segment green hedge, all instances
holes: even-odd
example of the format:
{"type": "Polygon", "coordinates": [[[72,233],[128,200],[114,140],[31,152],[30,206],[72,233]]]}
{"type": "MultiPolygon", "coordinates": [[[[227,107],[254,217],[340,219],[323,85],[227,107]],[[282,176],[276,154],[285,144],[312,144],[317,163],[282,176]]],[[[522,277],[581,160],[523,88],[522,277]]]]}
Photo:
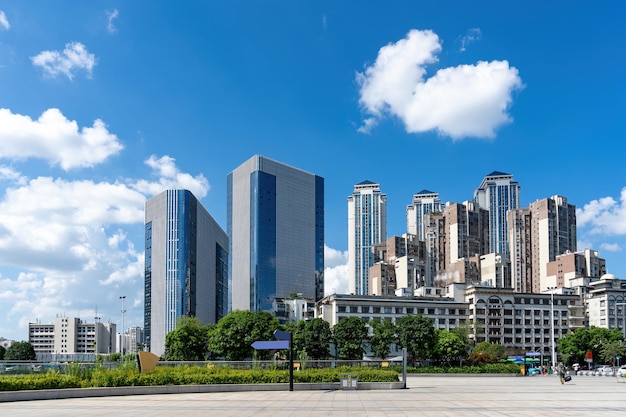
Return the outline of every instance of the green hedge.
{"type": "MultiPolygon", "coordinates": [[[[242,370],[219,367],[180,366],[182,367],[159,367],[149,373],[141,373],[136,370],[108,370],[100,369],[78,375],[68,375],[53,371],[45,374],[5,376],[0,377],[0,390],[48,389],[53,388],[145,386],[167,385],[212,384],[242,384],[289,383],[289,370],[242,370]]],[[[313,369],[307,369],[294,372],[294,383],[310,383],[339,382],[342,374],[356,375],[357,379],[362,382],[398,382],[398,373],[392,370],[384,370],[373,368],[343,368],[313,369]]]]}

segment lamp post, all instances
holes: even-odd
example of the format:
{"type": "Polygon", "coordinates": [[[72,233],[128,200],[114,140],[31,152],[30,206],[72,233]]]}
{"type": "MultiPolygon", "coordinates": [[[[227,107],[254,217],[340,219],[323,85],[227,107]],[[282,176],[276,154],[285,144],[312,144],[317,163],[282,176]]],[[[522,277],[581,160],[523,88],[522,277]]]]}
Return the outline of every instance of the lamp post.
{"type": "Polygon", "coordinates": [[[552,367],[556,366],[555,342],[554,325],[554,294],[553,290],[557,288],[555,287],[547,287],[550,291],[551,305],[551,354],[552,367]]]}
{"type": "Polygon", "coordinates": [[[126,295],[118,297],[121,299],[122,303],[122,307],[121,311],[122,315],[122,328],[120,333],[121,335],[121,344],[120,348],[122,359],[124,355],[125,340],[124,339],[124,315],[126,311],[124,305],[126,295]]]}

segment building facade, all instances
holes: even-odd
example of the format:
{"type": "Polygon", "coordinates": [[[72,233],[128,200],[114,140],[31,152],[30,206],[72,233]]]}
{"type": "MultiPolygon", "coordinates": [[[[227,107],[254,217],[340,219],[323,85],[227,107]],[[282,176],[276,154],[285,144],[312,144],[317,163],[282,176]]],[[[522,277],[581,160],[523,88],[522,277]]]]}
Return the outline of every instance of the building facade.
{"type": "Polygon", "coordinates": [[[168,333],[176,328],[178,319],[182,316],[197,317],[204,323],[215,323],[228,312],[227,296],[228,292],[228,236],[189,190],[167,190],[147,201],[145,209],[145,274],[144,329],[146,349],[157,355],[162,355],[165,349],[165,338],[168,333]]]}
{"type": "Polygon", "coordinates": [[[369,269],[374,263],[374,245],[384,243],[386,239],[386,195],[381,193],[379,184],[366,180],[354,186],[353,194],[348,197],[348,280],[350,293],[365,295],[369,294],[369,269]]]}
{"type": "Polygon", "coordinates": [[[425,237],[424,216],[428,213],[435,213],[443,211],[444,206],[441,201],[438,193],[427,190],[422,190],[414,195],[411,204],[407,206],[406,212],[407,224],[407,233],[417,236],[418,240],[424,241],[425,237]]]}
{"type": "Polygon", "coordinates": [[[509,231],[508,227],[507,214],[508,210],[520,208],[520,186],[518,182],[513,180],[513,175],[497,171],[495,171],[484,177],[480,185],[474,192],[474,201],[482,208],[489,212],[489,252],[500,254],[506,259],[509,260],[508,235],[509,231]]]}
{"type": "Polygon", "coordinates": [[[227,227],[230,240],[229,263],[229,297],[231,310],[271,311],[274,298],[288,298],[293,293],[317,300],[322,298],[324,293],[324,182],[323,178],[259,155],[255,155],[231,172],[227,178],[227,227]]]}
{"type": "Polygon", "coordinates": [[[117,351],[116,334],[116,325],[112,323],[104,323],[100,322],[88,323],[76,317],[57,317],[53,323],[46,324],[38,323],[29,323],[29,330],[28,341],[33,347],[39,360],[59,359],[59,357],[78,358],[85,360],[92,360],[95,354],[109,354],[117,351]]]}
{"type": "Polygon", "coordinates": [[[594,281],[589,284],[589,291],[586,299],[589,322],[589,326],[593,326],[610,329],[620,329],[626,339],[626,280],[617,279],[613,274],[605,274],[598,280],[594,281]]]}

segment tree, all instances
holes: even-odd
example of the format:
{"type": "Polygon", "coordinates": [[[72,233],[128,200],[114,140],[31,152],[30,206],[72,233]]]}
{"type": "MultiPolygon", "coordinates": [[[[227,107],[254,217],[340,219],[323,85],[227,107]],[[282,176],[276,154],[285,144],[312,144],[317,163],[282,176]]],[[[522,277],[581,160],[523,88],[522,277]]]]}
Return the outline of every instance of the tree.
{"type": "Polygon", "coordinates": [[[381,318],[375,318],[370,323],[372,330],[372,335],[370,338],[370,346],[375,356],[379,358],[384,359],[388,356],[391,350],[391,345],[396,339],[396,327],[394,323],[389,320],[381,318]]]}
{"type": "Polygon", "coordinates": [[[36,354],[34,348],[29,342],[23,341],[14,343],[7,349],[4,355],[4,360],[8,361],[15,360],[36,360],[36,354]]]}
{"type": "Polygon", "coordinates": [[[322,359],[327,359],[330,355],[330,343],[332,339],[332,334],[329,323],[321,318],[315,318],[306,322],[303,331],[303,336],[304,346],[308,355],[312,358],[317,360],[322,359]]]}
{"type": "Polygon", "coordinates": [[[587,351],[591,351],[593,358],[602,358],[601,351],[602,346],[608,342],[624,340],[621,330],[617,329],[609,329],[592,326],[588,329],[580,328],[558,340],[557,344],[558,352],[563,357],[567,356],[570,363],[580,363],[584,362],[587,351]]]}
{"type": "Polygon", "coordinates": [[[353,360],[362,359],[363,353],[364,353],[363,342],[367,337],[368,332],[366,324],[360,317],[353,316],[351,317],[342,318],[333,328],[333,335],[336,345],[338,354],[341,358],[353,360]]]}
{"type": "Polygon", "coordinates": [[[613,366],[615,366],[615,360],[617,356],[622,356],[626,355],[626,348],[623,341],[619,340],[611,340],[603,343],[600,349],[600,356],[605,363],[609,363],[613,366]]]}
{"type": "MultiPolygon", "coordinates": [[[[251,345],[256,341],[265,341],[274,340],[273,332],[280,327],[278,319],[267,312],[255,312],[240,310],[235,310],[224,317],[209,331],[209,349],[213,355],[234,361],[247,359],[253,357],[255,352],[251,345]]],[[[265,358],[269,358],[269,351],[258,351],[257,357],[265,358]]]]}
{"type": "Polygon", "coordinates": [[[494,357],[494,362],[498,361],[505,358],[506,350],[502,345],[496,343],[482,342],[474,346],[473,353],[478,353],[483,352],[494,357]]]}
{"type": "Polygon", "coordinates": [[[206,359],[208,348],[208,327],[201,322],[200,318],[183,316],[177,320],[177,327],[166,335],[165,350],[163,357],[165,360],[176,361],[197,361],[206,359]]]}
{"type": "Polygon", "coordinates": [[[452,331],[444,330],[439,330],[437,333],[436,353],[441,361],[449,365],[451,364],[452,360],[461,359],[467,354],[468,346],[466,341],[461,338],[458,334],[452,331]]]}
{"type": "Polygon", "coordinates": [[[3,346],[0,346],[0,360],[3,360],[4,358],[4,357],[6,350],[3,346]]]}
{"type": "Polygon", "coordinates": [[[306,350],[305,348],[304,331],[306,323],[304,320],[300,320],[296,322],[287,322],[284,329],[292,334],[292,351],[294,357],[299,357],[302,351],[306,350]]]}
{"type": "Polygon", "coordinates": [[[428,358],[433,357],[436,340],[436,334],[433,319],[425,317],[421,315],[408,315],[396,320],[396,325],[399,345],[403,348],[406,348],[415,365],[415,358],[428,358]]]}

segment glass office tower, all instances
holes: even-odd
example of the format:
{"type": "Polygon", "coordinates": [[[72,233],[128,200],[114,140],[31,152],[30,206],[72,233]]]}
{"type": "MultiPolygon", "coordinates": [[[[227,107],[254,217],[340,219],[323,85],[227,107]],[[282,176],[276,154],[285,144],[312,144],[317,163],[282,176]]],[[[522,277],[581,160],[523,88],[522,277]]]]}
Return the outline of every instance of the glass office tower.
{"type": "Polygon", "coordinates": [[[145,209],[145,283],[144,322],[145,342],[149,351],[160,356],[164,353],[166,334],[175,329],[178,318],[182,316],[197,317],[205,323],[215,323],[228,312],[227,295],[228,236],[189,190],[167,190],[147,201],[145,209]]]}
{"type": "Polygon", "coordinates": [[[231,172],[227,178],[227,229],[230,240],[229,259],[229,297],[232,310],[271,311],[273,300],[278,297],[286,298],[295,293],[307,298],[322,299],[324,294],[324,180],[320,177],[259,155],[255,155],[231,172]]]}

